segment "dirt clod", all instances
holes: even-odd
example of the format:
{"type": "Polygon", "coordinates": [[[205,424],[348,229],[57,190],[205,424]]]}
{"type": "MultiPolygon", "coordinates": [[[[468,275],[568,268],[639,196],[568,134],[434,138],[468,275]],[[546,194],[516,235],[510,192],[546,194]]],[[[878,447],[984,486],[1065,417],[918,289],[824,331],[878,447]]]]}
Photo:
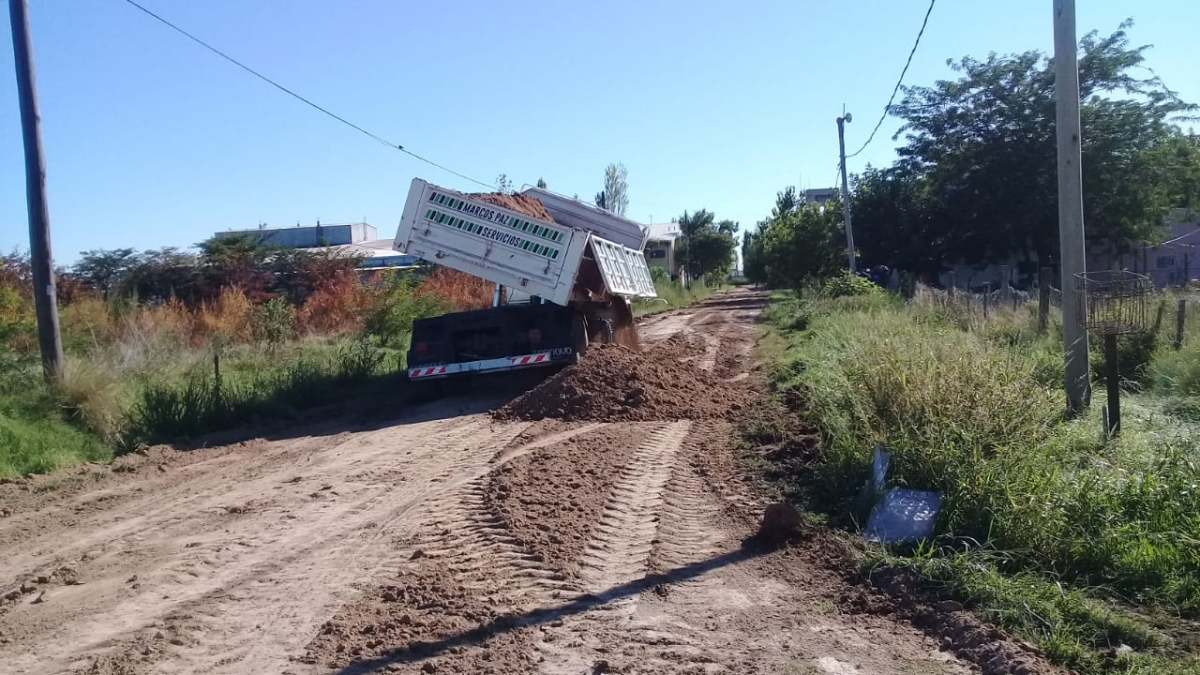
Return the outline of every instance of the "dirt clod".
{"type": "Polygon", "coordinates": [[[801,522],[799,514],[793,506],[782,502],[768,505],[764,511],[763,517],[756,537],[765,543],[777,545],[787,541],[798,533],[801,522]]]}

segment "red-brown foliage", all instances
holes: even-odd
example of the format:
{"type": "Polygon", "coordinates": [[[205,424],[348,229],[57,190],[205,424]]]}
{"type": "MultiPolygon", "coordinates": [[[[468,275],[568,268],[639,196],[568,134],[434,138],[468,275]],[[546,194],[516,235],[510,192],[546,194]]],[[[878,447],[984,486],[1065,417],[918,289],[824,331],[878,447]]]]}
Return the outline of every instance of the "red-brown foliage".
{"type": "Polygon", "coordinates": [[[439,267],[420,284],[416,291],[418,295],[433,294],[445,299],[458,310],[480,309],[492,306],[494,287],[492,283],[477,277],[445,267],[439,267]]]}

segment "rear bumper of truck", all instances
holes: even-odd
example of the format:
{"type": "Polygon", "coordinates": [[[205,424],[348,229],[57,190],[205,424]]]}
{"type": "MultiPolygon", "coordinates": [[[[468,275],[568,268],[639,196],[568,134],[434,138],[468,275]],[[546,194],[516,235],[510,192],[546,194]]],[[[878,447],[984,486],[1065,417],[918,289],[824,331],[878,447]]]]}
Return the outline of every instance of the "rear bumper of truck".
{"type": "Polygon", "coordinates": [[[471,373],[487,373],[555,366],[563,366],[575,363],[578,359],[576,354],[552,356],[548,352],[449,364],[412,367],[408,369],[409,380],[431,380],[471,373]]]}

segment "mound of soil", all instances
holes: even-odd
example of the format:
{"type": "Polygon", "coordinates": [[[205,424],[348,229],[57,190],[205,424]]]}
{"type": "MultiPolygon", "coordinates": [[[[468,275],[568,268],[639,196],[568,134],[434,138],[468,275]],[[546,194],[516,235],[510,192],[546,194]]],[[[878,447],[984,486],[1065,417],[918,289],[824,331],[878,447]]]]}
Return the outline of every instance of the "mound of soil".
{"type": "Polygon", "coordinates": [[[601,345],[590,348],[577,364],[568,367],[492,413],[497,420],[539,420],[547,418],[609,422],[632,421],[662,421],[720,419],[741,408],[747,396],[745,390],[725,382],[687,361],[679,361],[679,353],[666,344],[640,354],[619,345],[601,345]]]}
{"type": "Polygon", "coordinates": [[[520,194],[492,193],[475,193],[468,195],[469,197],[528,215],[532,217],[547,221],[554,222],[553,218],[541,201],[536,198],[520,194]]]}

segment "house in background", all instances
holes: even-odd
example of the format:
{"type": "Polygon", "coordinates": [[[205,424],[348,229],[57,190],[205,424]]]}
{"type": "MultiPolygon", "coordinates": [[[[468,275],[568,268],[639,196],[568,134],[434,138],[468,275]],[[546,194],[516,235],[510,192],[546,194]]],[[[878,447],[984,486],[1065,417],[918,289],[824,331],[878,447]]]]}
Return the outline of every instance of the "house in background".
{"type": "Polygon", "coordinates": [[[285,247],[336,252],[360,257],[359,269],[370,270],[411,266],[417,262],[416,256],[406,255],[393,249],[393,239],[379,239],[376,227],[366,222],[323,224],[318,221],[316,225],[279,228],[270,228],[263,226],[253,229],[224,231],[215,233],[214,237],[221,238],[250,236],[271,244],[285,247]]]}
{"type": "Polygon", "coordinates": [[[678,260],[676,254],[676,243],[683,234],[677,221],[668,223],[651,224],[647,227],[649,231],[644,252],[648,266],[654,268],[665,269],[672,278],[678,277],[682,261],[678,260]]]}
{"type": "MultiPolygon", "coordinates": [[[[1170,214],[1169,224],[1160,243],[1143,242],[1130,244],[1128,253],[1116,254],[1103,242],[1088,241],[1086,266],[1089,271],[1126,270],[1148,276],[1156,287],[1184,285],[1200,276],[1200,213],[1177,208],[1170,214]]],[[[977,267],[963,264],[954,264],[939,275],[938,282],[944,288],[950,281],[949,271],[953,271],[955,284],[960,289],[982,290],[986,288],[997,289],[1002,284],[1003,265],[997,264],[977,267]]],[[[1011,284],[1019,289],[1036,287],[1039,267],[1037,260],[1029,261],[1014,256],[1008,263],[1011,284]]],[[[1062,283],[1055,277],[1054,287],[1062,283]]]]}
{"type": "Polygon", "coordinates": [[[815,203],[823,205],[829,201],[836,199],[838,196],[838,188],[829,188],[805,189],[803,197],[803,203],[807,204],[811,203],[815,203]]]}
{"type": "Polygon", "coordinates": [[[1200,215],[1181,209],[1172,212],[1171,222],[1161,243],[1145,243],[1134,247],[1131,252],[1120,255],[1103,254],[1095,255],[1089,253],[1087,264],[1089,270],[1123,269],[1145,275],[1158,287],[1183,285],[1198,277],[1200,258],[1197,253],[1200,242],[1200,215]]]}

